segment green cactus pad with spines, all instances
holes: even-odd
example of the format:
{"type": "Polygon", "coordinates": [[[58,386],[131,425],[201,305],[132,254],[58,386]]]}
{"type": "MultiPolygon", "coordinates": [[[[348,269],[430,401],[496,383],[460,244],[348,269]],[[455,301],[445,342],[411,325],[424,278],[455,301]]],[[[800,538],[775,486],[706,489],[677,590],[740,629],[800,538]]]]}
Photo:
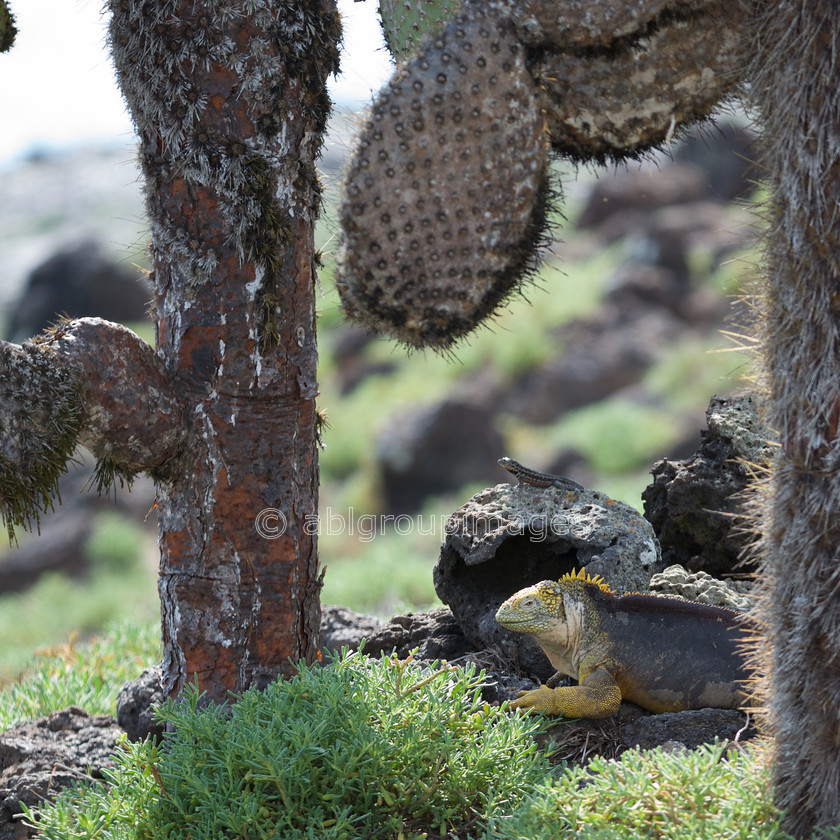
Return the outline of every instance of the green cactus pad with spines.
{"type": "Polygon", "coordinates": [[[10,540],[14,542],[16,525],[28,529],[38,526],[40,514],[52,509],[57,493],[58,481],[74,451],[81,423],[82,405],[79,389],[68,373],[57,364],[53,353],[40,344],[28,342],[21,346],[2,342],[0,346],[0,451],[0,518],[6,526],[10,540]]]}
{"type": "Polygon", "coordinates": [[[396,60],[401,60],[410,56],[417,51],[424,38],[441,29],[449,21],[453,19],[459,4],[456,0],[379,0],[379,16],[387,47],[396,60]]]}
{"type": "Polygon", "coordinates": [[[547,135],[534,84],[525,64],[525,52],[506,20],[490,11],[468,6],[415,56],[401,66],[375,100],[349,165],[340,215],[342,238],[337,264],[337,284],[346,315],[361,324],[413,347],[447,348],[486,318],[522,281],[533,263],[544,225],[549,192],[547,135]]]}
{"type": "Polygon", "coordinates": [[[8,51],[13,45],[17,32],[15,25],[15,19],[5,0],[0,0],[0,53],[8,51]]]}

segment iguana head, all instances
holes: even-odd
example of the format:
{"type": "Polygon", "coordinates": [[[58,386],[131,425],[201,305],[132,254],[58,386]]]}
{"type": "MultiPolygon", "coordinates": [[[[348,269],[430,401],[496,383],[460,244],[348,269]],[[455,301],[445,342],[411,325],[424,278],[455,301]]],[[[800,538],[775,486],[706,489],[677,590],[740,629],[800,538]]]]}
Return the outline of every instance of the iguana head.
{"type": "Polygon", "coordinates": [[[569,592],[563,582],[544,581],[536,585],[522,590],[502,604],[496,615],[497,621],[504,627],[513,631],[532,635],[557,671],[577,679],[579,675],[580,643],[584,614],[584,602],[579,593],[569,592]]]}
{"type": "Polygon", "coordinates": [[[558,623],[566,620],[563,598],[563,589],[558,581],[543,581],[535,585],[521,590],[502,603],[496,614],[497,623],[508,629],[518,632],[535,634],[555,628],[558,623]]]}
{"type": "Polygon", "coordinates": [[[592,578],[582,571],[565,575],[558,581],[544,581],[515,593],[501,605],[496,614],[496,621],[510,631],[532,634],[556,669],[577,678],[581,630],[583,625],[587,600],[586,587],[593,585],[605,591],[610,591],[600,578],[592,578]]]}

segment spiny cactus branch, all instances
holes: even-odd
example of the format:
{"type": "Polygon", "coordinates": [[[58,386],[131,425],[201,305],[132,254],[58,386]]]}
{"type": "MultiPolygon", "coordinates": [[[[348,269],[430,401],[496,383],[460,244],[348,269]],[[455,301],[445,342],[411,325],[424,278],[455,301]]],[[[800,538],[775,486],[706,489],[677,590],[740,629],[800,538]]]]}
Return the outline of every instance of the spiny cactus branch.
{"type": "Polygon", "coordinates": [[[675,19],[696,18],[716,13],[710,0],[633,0],[629,2],[616,2],[612,0],[567,0],[559,3],[554,0],[490,0],[495,3],[507,6],[520,38],[526,44],[581,53],[604,50],[611,52],[637,42],[641,38],[648,37],[675,19]]]}
{"type": "Polygon", "coordinates": [[[817,830],[840,823],[840,516],[840,296],[840,99],[837,94],[840,66],[837,36],[840,7],[832,0],[799,3],[773,2],[757,5],[752,26],[755,47],[752,92],[760,117],[771,198],[767,206],[765,319],[761,350],[769,425],[779,430],[780,444],[773,475],[766,485],[761,528],[762,571],[759,577],[762,591],[760,614],[765,627],[759,661],[769,676],[767,716],[776,743],[773,767],[776,803],[785,811],[783,828],[797,836],[816,836],[817,830]]]}
{"type": "MultiPolygon", "coordinates": [[[[464,0],[455,18],[440,30],[441,3],[430,0],[408,0],[396,7],[416,12],[407,18],[416,53],[400,65],[374,102],[349,167],[341,213],[342,239],[337,265],[337,284],[346,316],[374,331],[390,335],[409,346],[447,350],[495,312],[533,272],[550,198],[558,192],[549,182],[548,149],[579,161],[635,158],[692,122],[708,117],[717,104],[734,92],[742,77],[745,11],[741,3],[649,0],[636,3],[596,2],[558,3],[554,0],[464,0]],[[426,27],[425,40],[419,40],[421,24],[426,27]]],[[[394,20],[383,12],[384,28],[397,28],[394,20]]]]}
{"type": "Polygon", "coordinates": [[[98,458],[106,458],[122,474],[131,475],[142,471],[164,473],[166,463],[176,455],[185,437],[185,404],[178,392],[176,381],[165,371],[163,363],[151,347],[128,328],[99,318],[81,318],[62,322],[41,339],[42,346],[55,353],[57,362],[67,370],[77,383],[83,407],[78,442],[86,447],[98,458]]]}
{"type": "Polygon", "coordinates": [[[454,17],[460,0],[414,0],[410,3],[403,0],[379,0],[378,12],[386,45],[394,58],[400,61],[408,58],[418,50],[423,40],[433,32],[437,31],[454,17]]]}
{"type": "Polygon", "coordinates": [[[444,348],[471,330],[507,296],[532,261],[545,222],[548,191],[548,142],[534,87],[527,70],[524,49],[505,20],[476,8],[457,16],[437,38],[401,67],[375,100],[347,173],[346,194],[340,213],[344,237],[338,260],[338,287],[346,313],[368,327],[384,331],[410,346],[444,348]]]}
{"type": "Polygon", "coordinates": [[[52,508],[57,495],[57,483],[78,443],[87,446],[101,461],[106,460],[114,475],[130,476],[142,470],[160,471],[176,453],[184,436],[184,409],[172,381],[151,348],[127,328],[99,319],[88,318],[64,321],[41,336],[22,345],[0,342],[0,513],[13,541],[15,527],[37,528],[40,514],[52,508]]]}

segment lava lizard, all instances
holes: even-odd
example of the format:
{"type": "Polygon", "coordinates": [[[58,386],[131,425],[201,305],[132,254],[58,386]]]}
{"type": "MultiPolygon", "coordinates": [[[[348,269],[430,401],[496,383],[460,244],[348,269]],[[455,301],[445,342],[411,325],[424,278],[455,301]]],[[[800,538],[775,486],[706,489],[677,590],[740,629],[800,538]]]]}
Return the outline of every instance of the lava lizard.
{"type": "Polygon", "coordinates": [[[537,471],[527,468],[510,457],[503,457],[498,460],[499,465],[510,472],[518,479],[519,483],[542,488],[557,487],[579,492],[585,489],[582,485],[566,477],[537,471]]]}

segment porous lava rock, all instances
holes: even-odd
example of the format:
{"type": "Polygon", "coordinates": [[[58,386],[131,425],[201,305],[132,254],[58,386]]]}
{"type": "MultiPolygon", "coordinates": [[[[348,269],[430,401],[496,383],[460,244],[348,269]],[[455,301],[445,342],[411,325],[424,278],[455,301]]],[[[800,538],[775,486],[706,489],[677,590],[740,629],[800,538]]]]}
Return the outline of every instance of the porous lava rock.
{"type": "Polygon", "coordinates": [[[660,543],[666,565],[680,564],[690,571],[704,571],[717,578],[735,568],[751,539],[743,515],[741,494],[759,471],[769,463],[774,435],[760,421],[755,397],[745,395],[731,398],[713,397],[706,412],[707,429],[701,432],[701,445],[691,458],[680,461],[660,460],[652,468],[653,481],[642,493],[645,516],[652,524],[660,543]]]}
{"type": "Polygon", "coordinates": [[[563,342],[564,351],[523,373],[513,381],[504,396],[504,409],[530,423],[543,424],[553,422],[567,411],[602,400],[617,391],[639,382],[646,372],[684,331],[684,325],[670,312],[661,306],[651,307],[636,297],[633,302],[607,303],[590,316],[571,322],[558,330],[558,338],[563,342]]]}
{"type": "Polygon", "coordinates": [[[653,714],[632,703],[624,702],[614,717],[602,720],[564,720],[535,737],[540,746],[551,750],[553,762],[566,761],[583,765],[596,756],[614,759],[630,748],[653,749],[659,747],[668,752],[683,751],[719,741],[737,745],[753,738],[758,734],[748,715],[738,710],[708,708],[670,713],[653,714]]]}
{"type": "Polygon", "coordinates": [[[165,725],[155,719],[155,710],[166,699],[161,684],[162,671],[160,665],[145,668],[139,677],[122,685],[118,693],[116,704],[118,722],[132,741],[141,741],[150,735],[158,740],[162,739],[165,725]]]}
{"type": "Polygon", "coordinates": [[[716,121],[713,127],[705,126],[695,127],[677,148],[674,155],[676,161],[682,163],[690,162],[700,166],[706,175],[707,183],[707,196],[713,200],[726,202],[745,197],[755,190],[758,175],[756,162],[758,155],[755,131],[749,126],[736,123],[730,118],[723,118],[716,121]]]}
{"type": "Polygon", "coordinates": [[[707,191],[705,172],[698,166],[691,163],[664,163],[656,171],[656,178],[649,167],[616,167],[598,179],[592,189],[577,222],[578,229],[588,229],[600,226],[614,216],[636,218],[641,214],[648,214],[662,208],[704,199],[707,191]]]}
{"type": "Polygon", "coordinates": [[[651,577],[650,590],[653,594],[680,598],[694,602],[744,611],[752,606],[750,595],[753,585],[752,580],[719,580],[702,571],[694,573],[690,572],[680,565],[674,565],[651,577]]]}
{"type": "Polygon", "coordinates": [[[503,629],[494,618],[500,604],[518,590],[546,579],[556,579],[573,569],[585,567],[590,575],[602,575],[616,591],[646,590],[652,574],[661,569],[659,547],[650,525],[631,507],[594,490],[568,491],[563,489],[504,484],[480,492],[452,514],[446,526],[447,535],[433,573],[437,594],[451,609],[468,640],[477,647],[497,649],[522,671],[546,678],[554,672],[544,654],[530,637],[503,629]]]}
{"type": "Polygon", "coordinates": [[[35,835],[21,821],[21,802],[34,809],[45,799],[53,799],[62,788],[89,778],[100,778],[104,768],[112,766],[112,756],[122,731],[111,716],[105,715],[91,715],[79,707],[72,706],[35,721],[14,726],[0,733],[0,840],[22,840],[35,835]]]}
{"type": "Polygon", "coordinates": [[[413,612],[395,616],[380,630],[366,638],[363,650],[366,654],[377,656],[395,654],[402,660],[412,653],[417,660],[454,660],[476,649],[465,636],[459,623],[448,608],[443,607],[424,612],[413,612]]]}
{"type": "Polygon", "coordinates": [[[669,742],[675,742],[689,749],[718,740],[745,741],[757,734],[755,727],[750,727],[748,718],[744,712],[732,709],[707,708],[670,713],[642,715],[621,725],[622,738],[628,748],[638,747],[644,749],[651,749],[669,742]]]}
{"type": "Polygon", "coordinates": [[[358,613],[345,607],[334,605],[322,606],[322,612],[320,626],[320,650],[338,652],[345,647],[356,651],[363,640],[372,636],[383,628],[385,622],[374,616],[358,613]]]}
{"type": "Polygon", "coordinates": [[[83,449],[76,449],[73,467],[58,478],[58,496],[62,503],[39,515],[39,533],[37,539],[24,540],[18,545],[13,545],[0,555],[0,593],[22,592],[33,586],[43,573],[56,572],[79,579],[90,571],[90,558],[86,543],[97,525],[97,517],[100,512],[110,512],[156,532],[156,515],[152,510],[155,497],[154,481],[145,475],[138,476],[129,487],[121,487],[118,492],[106,495],[86,492],[94,483],[95,460],[83,449]]]}

